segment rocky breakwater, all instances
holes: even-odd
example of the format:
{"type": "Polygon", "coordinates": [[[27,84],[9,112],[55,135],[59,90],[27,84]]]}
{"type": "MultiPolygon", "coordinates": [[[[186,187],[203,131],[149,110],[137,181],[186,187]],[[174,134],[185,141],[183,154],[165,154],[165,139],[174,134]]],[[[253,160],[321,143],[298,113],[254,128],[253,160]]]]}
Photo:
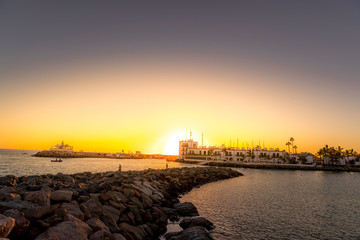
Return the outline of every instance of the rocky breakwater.
{"type": "MultiPolygon", "coordinates": [[[[240,176],[239,172],[224,168],[206,167],[202,168],[179,168],[160,170],[130,171],[126,172],[82,173],[67,175],[63,174],[19,177],[13,176],[0,177],[0,238],[18,239],[55,240],[77,240],[88,239],[93,240],[104,239],[115,240],[132,239],[136,240],[145,239],[157,239],[166,232],[168,220],[178,220],[180,216],[193,216],[198,215],[195,206],[190,203],[180,203],[178,199],[179,195],[188,191],[196,186],[215,181],[240,176]]],[[[172,233],[167,235],[167,239],[211,239],[205,228],[212,229],[212,224],[205,219],[195,218],[190,220],[183,220],[180,225],[186,230],[179,233],[172,233]]]]}

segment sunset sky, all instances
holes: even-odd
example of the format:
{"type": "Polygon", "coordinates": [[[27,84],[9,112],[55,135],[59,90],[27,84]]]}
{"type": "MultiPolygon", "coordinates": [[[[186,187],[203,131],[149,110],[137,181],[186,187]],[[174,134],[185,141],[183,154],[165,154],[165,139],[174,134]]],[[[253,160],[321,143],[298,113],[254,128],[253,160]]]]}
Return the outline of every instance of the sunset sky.
{"type": "Polygon", "coordinates": [[[315,152],[326,144],[351,148],[360,151],[360,1],[244,1],[22,1],[0,1],[0,148],[47,149],[63,140],[73,146],[75,150],[113,152],[138,150],[147,153],[159,153],[176,154],[178,141],[192,130],[194,138],[200,141],[204,132],[204,145],[226,145],[239,139],[239,145],[264,143],[266,147],[286,148],[285,143],[293,136],[298,150],[315,152]]]}

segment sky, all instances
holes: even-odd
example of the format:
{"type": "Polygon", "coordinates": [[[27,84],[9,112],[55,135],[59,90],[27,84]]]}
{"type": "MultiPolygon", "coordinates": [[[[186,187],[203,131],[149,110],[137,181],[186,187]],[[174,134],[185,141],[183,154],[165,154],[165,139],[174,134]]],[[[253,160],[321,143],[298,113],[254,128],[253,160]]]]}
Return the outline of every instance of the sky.
{"type": "Polygon", "coordinates": [[[188,137],[191,129],[195,140],[200,141],[204,133],[204,145],[237,145],[242,146],[258,144],[286,149],[285,143],[293,136],[299,152],[306,151],[315,152],[326,144],[360,150],[360,112],[357,107],[360,102],[360,3],[356,1],[280,1],[68,1],[0,1],[0,148],[34,149],[38,150],[47,149],[63,140],[76,150],[109,152],[134,151],[174,154],[178,153],[178,140],[188,137]]]}

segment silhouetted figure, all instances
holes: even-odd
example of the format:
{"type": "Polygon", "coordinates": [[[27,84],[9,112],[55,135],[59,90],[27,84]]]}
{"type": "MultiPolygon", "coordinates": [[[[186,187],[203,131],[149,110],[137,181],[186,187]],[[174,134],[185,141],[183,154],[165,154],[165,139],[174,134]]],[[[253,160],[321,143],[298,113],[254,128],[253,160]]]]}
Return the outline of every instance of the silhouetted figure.
{"type": "Polygon", "coordinates": [[[119,170],[117,171],[121,172],[122,168],[120,163],[119,165],[119,170]]]}
{"type": "Polygon", "coordinates": [[[166,169],[168,169],[168,163],[166,163],[166,169]]]}

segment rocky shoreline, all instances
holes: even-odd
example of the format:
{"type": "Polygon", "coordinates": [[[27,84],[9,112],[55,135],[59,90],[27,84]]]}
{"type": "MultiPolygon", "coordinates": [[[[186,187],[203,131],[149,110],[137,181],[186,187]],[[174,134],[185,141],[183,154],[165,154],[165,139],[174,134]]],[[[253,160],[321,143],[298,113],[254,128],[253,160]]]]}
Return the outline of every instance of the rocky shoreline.
{"type": "MultiPolygon", "coordinates": [[[[197,168],[177,168],[162,170],[152,170],[119,172],[64,174],[18,177],[14,176],[0,177],[0,238],[32,240],[73,240],[91,239],[128,240],[157,239],[166,232],[168,221],[178,221],[180,216],[198,216],[197,208],[190,202],[180,203],[178,199],[179,195],[188,192],[194,187],[215,181],[241,176],[239,172],[227,168],[205,167],[197,168]]],[[[184,230],[179,232],[165,234],[165,238],[171,240],[194,239],[212,239],[208,231],[214,227],[210,221],[200,217],[181,220],[180,225],[184,230]]]]}

